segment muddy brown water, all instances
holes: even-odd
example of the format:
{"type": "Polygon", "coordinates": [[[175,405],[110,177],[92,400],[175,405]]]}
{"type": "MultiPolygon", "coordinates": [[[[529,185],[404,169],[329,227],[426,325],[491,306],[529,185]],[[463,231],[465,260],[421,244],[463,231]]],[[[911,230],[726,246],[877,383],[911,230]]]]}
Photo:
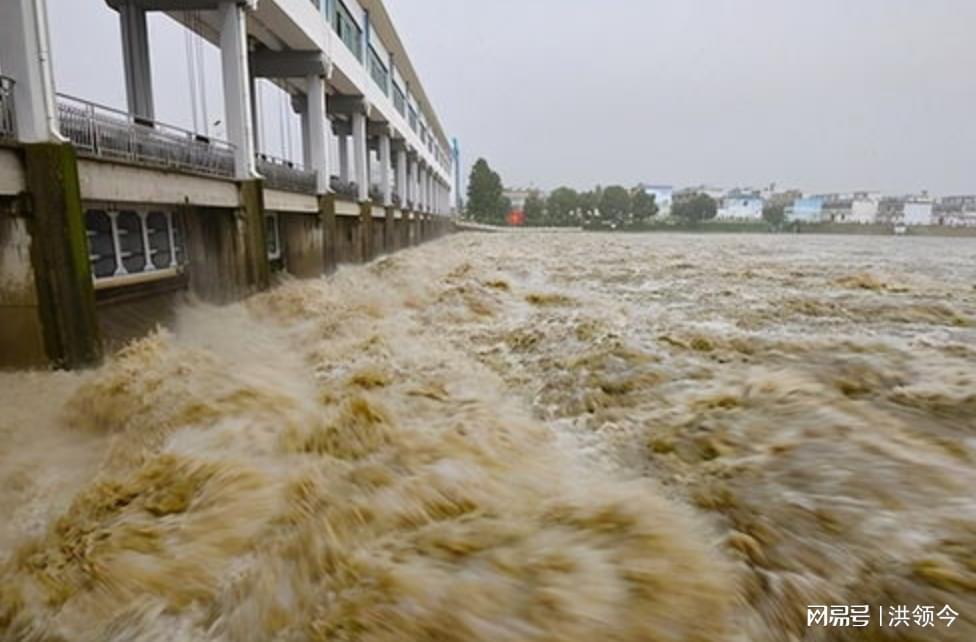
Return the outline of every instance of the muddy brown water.
{"type": "Polygon", "coordinates": [[[0,638],[12,640],[360,640],[753,642],[863,640],[972,642],[976,630],[976,243],[962,239],[541,233],[455,236],[314,282],[289,282],[241,304],[223,308],[188,306],[175,327],[133,343],[95,372],[0,374],[0,638]],[[877,611],[896,605],[950,607],[960,615],[952,625],[879,627],[877,611]],[[872,623],[867,629],[806,626],[809,605],[871,605],[872,623]]]}

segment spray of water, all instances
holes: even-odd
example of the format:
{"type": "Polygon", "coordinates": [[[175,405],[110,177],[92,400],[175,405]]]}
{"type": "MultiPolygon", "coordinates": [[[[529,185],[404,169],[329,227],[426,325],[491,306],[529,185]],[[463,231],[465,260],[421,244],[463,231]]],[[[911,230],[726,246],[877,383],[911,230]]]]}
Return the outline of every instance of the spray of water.
{"type": "Polygon", "coordinates": [[[931,252],[857,241],[551,235],[457,236],[316,282],[290,282],[234,307],[187,306],[174,326],[131,344],[93,373],[4,375],[0,505],[11,518],[0,531],[0,633],[12,640],[477,640],[722,642],[802,640],[972,640],[976,634],[976,515],[974,459],[976,278],[971,247],[956,241],[931,252]],[[963,617],[950,628],[852,631],[806,628],[807,604],[951,604],[963,617]]]}

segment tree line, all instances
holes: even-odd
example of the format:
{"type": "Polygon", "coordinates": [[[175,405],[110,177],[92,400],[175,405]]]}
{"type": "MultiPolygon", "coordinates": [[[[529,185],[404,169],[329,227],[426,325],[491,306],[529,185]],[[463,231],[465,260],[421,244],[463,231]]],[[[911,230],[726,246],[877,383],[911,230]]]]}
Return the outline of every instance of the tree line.
{"type": "MultiPolygon", "coordinates": [[[[654,196],[639,186],[629,189],[618,184],[580,192],[570,187],[558,187],[545,198],[538,192],[529,192],[522,209],[524,225],[553,227],[580,226],[638,227],[656,217],[661,212],[654,196]]],[[[504,225],[513,204],[505,196],[501,178],[482,157],[473,165],[468,183],[466,216],[475,221],[488,224],[504,225]]],[[[691,222],[706,221],[717,215],[717,202],[706,194],[699,193],[675,200],[671,210],[671,217],[691,222]]]]}

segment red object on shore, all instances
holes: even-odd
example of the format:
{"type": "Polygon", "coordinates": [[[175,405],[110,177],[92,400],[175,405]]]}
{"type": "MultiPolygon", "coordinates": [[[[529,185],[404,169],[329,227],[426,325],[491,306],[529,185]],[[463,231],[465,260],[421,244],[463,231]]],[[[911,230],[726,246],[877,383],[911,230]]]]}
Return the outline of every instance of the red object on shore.
{"type": "Polygon", "coordinates": [[[519,210],[511,210],[506,217],[506,221],[509,226],[520,226],[524,225],[525,221],[525,216],[523,211],[519,210]]]}

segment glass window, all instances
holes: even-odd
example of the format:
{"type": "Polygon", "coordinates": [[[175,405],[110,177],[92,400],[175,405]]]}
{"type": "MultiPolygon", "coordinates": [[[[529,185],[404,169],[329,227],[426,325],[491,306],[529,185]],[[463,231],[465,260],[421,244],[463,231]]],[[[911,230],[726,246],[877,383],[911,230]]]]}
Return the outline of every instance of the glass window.
{"type": "Polygon", "coordinates": [[[164,269],[170,267],[173,262],[171,254],[169,224],[167,213],[155,211],[149,213],[146,218],[148,231],[151,263],[157,269],[164,269]]]}
{"type": "Polygon", "coordinates": [[[111,218],[104,210],[88,210],[86,214],[86,228],[88,239],[89,254],[94,278],[105,278],[113,276],[116,270],[116,260],[111,218]]]}
{"type": "Polygon", "coordinates": [[[142,272],[146,266],[146,256],[143,242],[141,217],[134,211],[121,211],[116,216],[116,222],[123,266],[128,273],[135,273],[142,272]]]}

